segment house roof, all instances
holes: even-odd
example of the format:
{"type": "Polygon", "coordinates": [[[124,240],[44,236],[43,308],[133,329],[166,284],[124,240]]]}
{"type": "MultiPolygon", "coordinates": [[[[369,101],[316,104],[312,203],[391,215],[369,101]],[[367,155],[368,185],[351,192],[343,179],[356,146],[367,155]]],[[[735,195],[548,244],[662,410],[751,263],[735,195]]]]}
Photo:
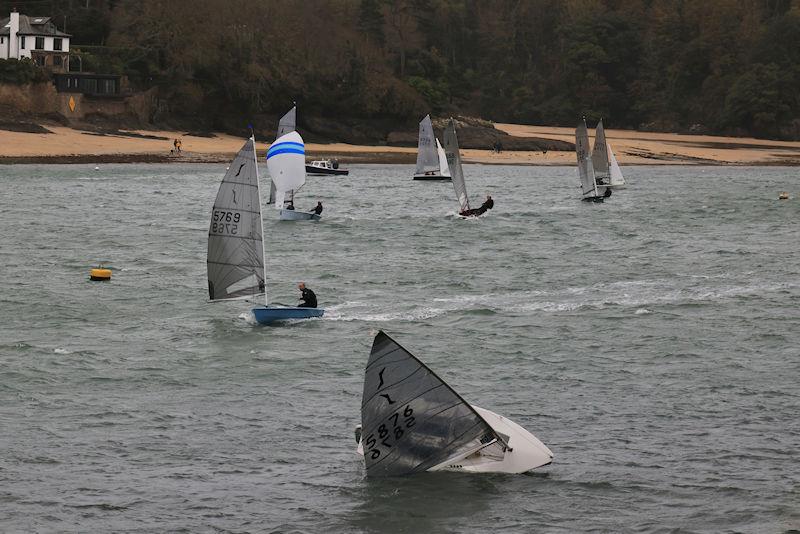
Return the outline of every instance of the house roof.
{"type": "MultiPolygon", "coordinates": [[[[71,35],[58,30],[53,22],[51,17],[34,17],[19,14],[19,26],[18,35],[50,36],[61,37],[71,37],[71,35]]],[[[10,35],[10,29],[8,26],[10,22],[10,17],[0,19],[0,35],[10,35]]]]}

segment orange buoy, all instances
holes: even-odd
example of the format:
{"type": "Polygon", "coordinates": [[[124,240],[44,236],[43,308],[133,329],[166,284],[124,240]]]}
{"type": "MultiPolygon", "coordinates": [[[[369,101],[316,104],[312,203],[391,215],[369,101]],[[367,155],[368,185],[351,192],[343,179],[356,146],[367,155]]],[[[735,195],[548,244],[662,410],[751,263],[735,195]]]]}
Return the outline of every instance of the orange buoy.
{"type": "Polygon", "coordinates": [[[100,267],[90,269],[90,281],[111,281],[112,270],[100,267]]]}

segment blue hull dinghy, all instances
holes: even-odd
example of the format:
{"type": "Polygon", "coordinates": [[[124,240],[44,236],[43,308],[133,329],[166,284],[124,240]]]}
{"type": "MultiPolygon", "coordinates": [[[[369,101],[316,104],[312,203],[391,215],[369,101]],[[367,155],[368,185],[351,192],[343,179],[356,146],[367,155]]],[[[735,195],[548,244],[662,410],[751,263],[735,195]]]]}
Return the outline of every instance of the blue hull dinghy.
{"type": "Polygon", "coordinates": [[[305,319],[318,317],[322,317],[324,313],[324,309],[320,308],[296,307],[261,307],[259,308],[253,308],[252,312],[256,320],[259,324],[266,325],[277,321],[290,320],[305,319]]]}

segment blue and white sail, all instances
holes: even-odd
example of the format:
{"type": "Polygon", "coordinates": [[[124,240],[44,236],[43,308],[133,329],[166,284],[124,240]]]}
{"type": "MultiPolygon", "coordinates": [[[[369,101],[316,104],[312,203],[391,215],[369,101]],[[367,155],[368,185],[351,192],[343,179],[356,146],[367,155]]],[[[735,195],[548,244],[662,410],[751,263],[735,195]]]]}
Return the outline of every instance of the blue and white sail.
{"type": "Polygon", "coordinates": [[[295,191],[304,185],[306,176],[305,169],[305,147],[303,139],[297,132],[293,131],[278,138],[270,147],[267,154],[267,162],[269,171],[276,189],[275,196],[275,209],[282,209],[284,205],[284,198],[288,192],[295,191]]]}
{"type": "MultiPolygon", "coordinates": [[[[276,139],[284,135],[296,130],[296,106],[293,106],[279,121],[276,137],[276,139]]],[[[267,204],[272,204],[275,200],[276,189],[274,183],[270,180],[270,190],[267,204]]],[[[293,200],[291,191],[289,195],[289,200],[293,200]]]]}

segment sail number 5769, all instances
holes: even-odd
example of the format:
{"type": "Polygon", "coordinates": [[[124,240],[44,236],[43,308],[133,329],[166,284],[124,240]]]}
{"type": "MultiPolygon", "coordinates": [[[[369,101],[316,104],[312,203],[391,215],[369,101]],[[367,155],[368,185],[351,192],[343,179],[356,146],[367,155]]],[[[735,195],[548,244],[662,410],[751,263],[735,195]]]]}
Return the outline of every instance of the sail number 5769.
{"type": "Polygon", "coordinates": [[[234,212],[222,210],[214,210],[211,227],[211,232],[214,233],[237,235],[238,229],[238,224],[241,218],[241,214],[234,212]]]}

